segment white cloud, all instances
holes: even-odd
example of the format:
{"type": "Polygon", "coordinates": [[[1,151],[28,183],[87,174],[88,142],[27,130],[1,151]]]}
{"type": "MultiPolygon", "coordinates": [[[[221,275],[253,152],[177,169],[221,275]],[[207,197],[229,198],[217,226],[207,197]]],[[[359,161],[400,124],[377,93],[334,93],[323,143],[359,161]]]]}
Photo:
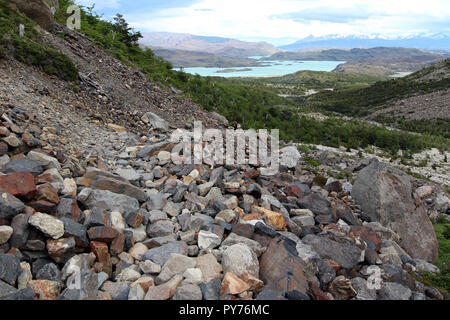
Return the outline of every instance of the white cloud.
{"type": "MultiPolygon", "coordinates": [[[[331,34],[400,34],[404,35],[414,32],[442,32],[450,33],[450,0],[376,0],[234,0],[200,0],[194,4],[183,6],[183,1],[177,1],[177,8],[158,8],[155,1],[152,8],[152,1],[145,0],[134,0],[134,7],[142,2],[140,10],[127,10],[127,5],[123,2],[120,9],[132,26],[144,31],[161,31],[187,33],[200,35],[221,36],[233,38],[258,39],[277,38],[296,39],[310,35],[319,36],[331,34]]],[[[102,7],[117,8],[119,0],[108,1],[83,0],[79,2],[90,3],[95,1],[97,10],[102,7]]]]}

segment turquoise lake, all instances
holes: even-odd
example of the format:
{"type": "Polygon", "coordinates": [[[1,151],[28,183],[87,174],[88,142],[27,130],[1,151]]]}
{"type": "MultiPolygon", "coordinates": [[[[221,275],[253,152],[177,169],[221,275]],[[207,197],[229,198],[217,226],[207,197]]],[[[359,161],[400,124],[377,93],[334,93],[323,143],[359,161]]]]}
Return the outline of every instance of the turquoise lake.
{"type": "MultiPolygon", "coordinates": [[[[257,77],[282,76],[304,70],[317,71],[324,71],[329,72],[335,69],[339,64],[346,63],[343,61],[263,61],[263,64],[268,66],[256,67],[246,67],[224,68],[212,68],[200,67],[184,68],[184,72],[192,74],[198,74],[201,76],[228,77],[257,77]],[[219,71],[229,69],[245,69],[248,68],[253,69],[250,71],[246,71],[223,73],[216,73],[219,71]]],[[[260,58],[258,57],[250,57],[253,58],[260,58]]]]}

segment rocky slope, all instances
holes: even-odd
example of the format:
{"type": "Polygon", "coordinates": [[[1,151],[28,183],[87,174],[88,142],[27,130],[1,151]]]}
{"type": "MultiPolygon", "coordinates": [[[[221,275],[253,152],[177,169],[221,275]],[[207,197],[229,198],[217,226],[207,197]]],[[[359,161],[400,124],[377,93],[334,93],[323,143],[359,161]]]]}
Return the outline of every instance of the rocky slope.
{"type": "Polygon", "coordinates": [[[171,160],[169,135],[174,127],[189,127],[192,120],[200,120],[209,127],[222,128],[219,116],[205,112],[190,101],[174,97],[175,89],[162,89],[135,70],[118,62],[77,33],[55,26],[60,31],[65,33],[65,40],[46,33],[46,39],[72,59],[80,70],[80,88],[13,60],[0,61],[0,300],[218,300],[274,299],[305,300],[397,300],[444,299],[443,292],[426,284],[419,271],[440,272],[431,262],[437,258],[437,241],[428,216],[448,213],[450,200],[440,186],[417,181],[395,168],[376,160],[341,157],[320,150],[301,153],[293,146],[283,147],[280,158],[281,172],[274,176],[263,176],[258,166],[174,165],[171,160]],[[334,178],[331,174],[344,168],[354,176],[334,178]],[[321,165],[310,166],[311,158],[321,165]]]}

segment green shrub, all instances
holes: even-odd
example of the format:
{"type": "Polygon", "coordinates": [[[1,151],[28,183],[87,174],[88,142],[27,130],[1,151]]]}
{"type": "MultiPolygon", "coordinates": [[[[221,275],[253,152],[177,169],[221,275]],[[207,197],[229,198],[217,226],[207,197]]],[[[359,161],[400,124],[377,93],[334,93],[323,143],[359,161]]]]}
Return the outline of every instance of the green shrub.
{"type": "Polygon", "coordinates": [[[325,186],[328,180],[327,178],[321,175],[316,175],[314,179],[313,178],[313,182],[317,185],[321,187],[325,186]]]}

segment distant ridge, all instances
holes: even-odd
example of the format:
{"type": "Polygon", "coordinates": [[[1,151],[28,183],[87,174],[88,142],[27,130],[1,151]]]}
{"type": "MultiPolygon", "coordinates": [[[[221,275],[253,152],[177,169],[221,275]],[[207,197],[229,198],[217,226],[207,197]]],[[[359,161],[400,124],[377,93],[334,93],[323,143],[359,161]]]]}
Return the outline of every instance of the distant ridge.
{"type": "Polygon", "coordinates": [[[370,36],[358,36],[354,35],[350,36],[345,36],[331,35],[323,37],[316,37],[310,36],[291,44],[279,47],[280,49],[290,51],[297,51],[306,48],[340,48],[345,49],[363,47],[400,47],[424,49],[435,50],[450,50],[450,36],[445,34],[439,33],[440,34],[424,35],[419,35],[407,37],[391,39],[378,35],[370,36]]]}
{"type": "Polygon", "coordinates": [[[202,36],[178,33],[158,32],[151,33],[144,33],[140,43],[143,46],[154,48],[160,48],[174,50],[179,50],[201,52],[232,57],[246,58],[250,56],[259,56],[270,55],[280,51],[281,50],[266,42],[248,42],[227,38],[202,36]]]}

